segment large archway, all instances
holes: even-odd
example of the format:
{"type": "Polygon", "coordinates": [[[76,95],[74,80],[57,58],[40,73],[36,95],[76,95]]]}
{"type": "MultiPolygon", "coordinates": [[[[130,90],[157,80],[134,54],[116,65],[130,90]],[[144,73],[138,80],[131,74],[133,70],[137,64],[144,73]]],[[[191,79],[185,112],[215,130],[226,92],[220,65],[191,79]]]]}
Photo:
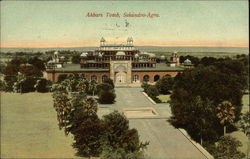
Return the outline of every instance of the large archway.
{"type": "Polygon", "coordinates": [[[155,75],[154,78],[154,82],[158,81],[160,78],[160,76],[159,75],[155,75]]]}
{"type": "Polygon", "coordinates": [[[115,83],[118,84],[125,84],[126,82],[126,73],[124,72],[118,72],[117,74],[116,72],[115,79],[115,83]]]}
{"type": "Polygon", "coordinates": [[[150,78],[150,76],[148,75],[144,75],[143,78],[144,83],[145,82],[149,82],[150,78]]]}

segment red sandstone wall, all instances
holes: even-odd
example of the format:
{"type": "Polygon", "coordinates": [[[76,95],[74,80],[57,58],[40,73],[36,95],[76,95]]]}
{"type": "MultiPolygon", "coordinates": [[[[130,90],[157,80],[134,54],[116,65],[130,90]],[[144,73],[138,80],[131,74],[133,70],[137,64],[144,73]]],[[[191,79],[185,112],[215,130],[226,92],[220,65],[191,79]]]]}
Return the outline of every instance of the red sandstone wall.
{"type": "Polygon", "coordinates": [[[177,72],[169,72],[163,71],[165,72],[132,72],[132,80],[134,75],[138,75],[139,77],[140,82],[143,82],[143,76],[148,75],[150,76],[149,82],[154,82],[154,77],[155,75],[159,75],[160,77],[160,78],[164,76],[165,75],[172,75],[170,76],[174,77],[179,73],[177,72]]]}
{"type": "MultiPolygon", "coordinates": [[[[143,82],[143,76],[148,75],[150,76],[149,82],[154,82],[154,76],[159,74],[160,78],[164,76],[165,75],[172,75],[170,76],[174,77],[179,73],[177,72],[169,72],[163,71],[161,72],[132,72],[131,77],[131,81],[133,80],[133,76],[136,75],[140,76],[139,77],[140,82],[143,82]]],[[[87,80],[90,80],[92,75],[96,75],[97,77],[97,81],[100,82],[102,81],[102,76],[105,75],[109,77],[110,77],[110,73],[108,72],[88,72],[84,73],[77,73],[80,74],[85,74],[85,78],[86,76],[87,80]]],[[[53,81],[51,82],[56,82],[58,80],[58,76],[61,74],[68,74],[68,75],[72,73],[55,73],[54,76],[54,81],[53,78],[53,73],[47,73],[47,79],[53,81]]]]}
{"type": "MultiPolygon", "coordinates": [[[[97,81],[100,82],[102,81],[102,76],[105,75],[109,77],[110,77],[110,73],[108,72],[90,72],[82,73],[83,72],[77,74],[84,74],[87,80],[90,80],[92,75],[96,75],[97,77],[97,81]]],[[[52,81],[53,82],[57,82],[59,75],[64,74],[66,74],[69,75],[73,73],[54,73],[54,80],[53,77],[53,73],[47,73],[47,79],[52,81]]]]}

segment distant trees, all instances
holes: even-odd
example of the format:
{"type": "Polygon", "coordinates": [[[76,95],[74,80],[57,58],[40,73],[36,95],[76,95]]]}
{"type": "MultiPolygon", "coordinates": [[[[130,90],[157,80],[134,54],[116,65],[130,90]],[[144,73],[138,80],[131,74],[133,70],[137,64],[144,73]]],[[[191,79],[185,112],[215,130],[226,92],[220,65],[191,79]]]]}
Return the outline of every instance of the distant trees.
{"type": "Polygon", "coordinates": [[[80,62],[80,54],[76,54],[78,55],[73,55],[71,59],[71,62],[75,64],[79,64],[80,62]]]}

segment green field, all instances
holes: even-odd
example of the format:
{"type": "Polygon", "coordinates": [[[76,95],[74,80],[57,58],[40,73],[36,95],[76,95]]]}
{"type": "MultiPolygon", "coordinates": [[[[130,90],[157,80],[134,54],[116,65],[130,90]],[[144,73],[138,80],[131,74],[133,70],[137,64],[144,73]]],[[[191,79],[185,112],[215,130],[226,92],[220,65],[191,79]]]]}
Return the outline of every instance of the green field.
{"type": "Polygon", "coordinates": [[[66,137],[63,131],[60,131],[57,124],[56,113],[53,107],[51,93],[29,93],[25,94],[7,93],[1,93],[1,158],[44,158],[70,158],[75,157],[74,154],[75,152],[71,145],[73,141],[71,136],[66,137]]]}

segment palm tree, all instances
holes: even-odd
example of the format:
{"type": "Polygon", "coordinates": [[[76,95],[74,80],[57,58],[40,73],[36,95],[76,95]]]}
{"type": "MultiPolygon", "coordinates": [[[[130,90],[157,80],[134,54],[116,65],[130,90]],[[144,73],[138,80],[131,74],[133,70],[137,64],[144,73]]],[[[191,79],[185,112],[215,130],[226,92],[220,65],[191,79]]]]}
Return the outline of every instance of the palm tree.
{"type": "Polygon", "coordinates": [[[228,101],[224,101],[218,105],[216,109],[216,114],[219,120],[220,120],[220,125],[221,123],[224,127],[224,136],[226,133],[226,125],[231,124],[234,122],[235,116],[235,108],[232,104],[232,103],[228,101]]]}

